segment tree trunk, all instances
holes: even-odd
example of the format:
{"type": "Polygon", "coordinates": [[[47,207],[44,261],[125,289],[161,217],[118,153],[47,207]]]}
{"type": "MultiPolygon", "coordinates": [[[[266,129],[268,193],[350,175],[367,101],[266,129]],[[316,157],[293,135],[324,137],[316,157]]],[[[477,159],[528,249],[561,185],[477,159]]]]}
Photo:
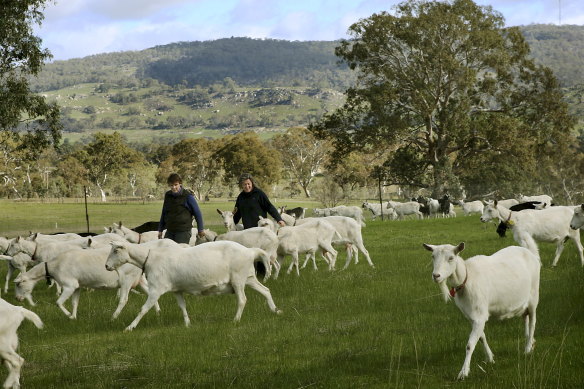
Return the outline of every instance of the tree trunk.
{"type": "Polygon", "coordinates": [[[103,202],[107,202],[106,195],[106,194],[103,188],[98,184],[97,183],[98,188],[100,191],[101,197],[101,201],[103,202]]]}

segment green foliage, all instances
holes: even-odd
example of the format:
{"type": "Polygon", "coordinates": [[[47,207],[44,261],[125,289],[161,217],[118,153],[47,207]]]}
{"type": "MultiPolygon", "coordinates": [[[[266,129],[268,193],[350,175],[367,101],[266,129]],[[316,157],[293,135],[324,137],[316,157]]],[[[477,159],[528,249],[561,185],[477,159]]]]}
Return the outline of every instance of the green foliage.
{"type": "Polygon", "coordinates": [[[143,155],[128,147],[118,132],[111,135],[100,133],[96,133],[93,137],[93,141],[81,150],[77,151],[73,156],[85,167],[87,180],[93,183],[101,190],[103,202],[105,199],[104,187],[110,175],[119,173],[121,169],[136,163],[144,163],[143,155]]]}
{"type": "Polygon", "coordinates": [[[584,84],[584,69],[581,65],[584,61],[584,26],[576,25],[532,24],[534,25],[521,26],[520,29],[530,47],[530,55],[536,62],[546,66],[554,70],[554,74],[558,78],[562,85],[568,87],[580,84],[584,84]]]}
{"type": "Polygon", "coordinates": [[[42,12],[45,6],[46,0],[6,0],[0,7],[0,131],[11,133],[15,139],[23,143],[22,147],[30,148],[31,152],[37,153],[51,143],[58,144],[60,137],[59,109],[56,104],[50,104],[46,102],[45,98],[33,93],[29,85],[29,77],[37,75],[46,60],[50,59],[51,55],[47,49],[41,49],[41,40],[33,34],[33,24],[40,24],[44,17],[42,12]]]}
{"type": "Polygon", "coordinates": [[[219,159],[213,157],[217,152],[221,142],[216,140],[196,139],[187,139],[179,142],[172,147],[172,151],[167,162],[162,164],[164,173],[160,172],[158,176],[161,177],[168,176],[171,170],[180,174],[183,179],[184,184],[195,192],[196,198],[202,200],[209,196],[210,192],[217,187],[222,173],[219,159]]]}
{"type": "MultiPolygon", "coordinates": [[[[533,159],[543,159],[553,155],[550,145],[570,137],[575,120],[569,115],[557,82],[548,68],[535,65],[528,55],[529,47],[517,28],[504,29],[503,17],[489,7],[478,6],[470,0],[456,0],[452,2],[433,2],[427,1],[403,2],[396,6],[395,15],[383,12],[357,22],[349,28],[353,39],[342,41],[336,52],[358,75],[358,83],[347,91],[347,100],[344,106],[311,127],[316,135],[334,140],[337,160],[353,149],[367,150],[380,144],[400,150],[389,163],[400,181],[431,189],[432,196],[437,197],[450,188],[457,186],[464,172],[455,169],[469,162],[463,160],[483,151],[511,152],[514,144],[492,144],[487,141],[492,131],[498,131],[487,118],[498,115],[496,122],[513,121],[527,143],[523,143],[531,158],[515,159],[512,167],[518,174],[528,169],[533,159]]],[[[541,183],[547,179],[544,172],[533,181],[541,183]]],[[[497,188],[494,182],[487,182],[489,190],[497,188]]],[[[470,195],[480,194],[474,185],[470,195]]],[[[461,181],[464,186],[472,183],[461,181]]],[[[490,167],[500,168],[499,164],[490,167]]]]}
{"type": "Polygon", "coordinates": [[[277,183],[281,176],[281,170],[282,166],[281,159],[277,150],[273,149],[266,144],[253,132],[247,132],[225,137],[221,140],[222,144],[215,154],[215,158],[221,159],[224,172],[224,181],[227,185],[236,183],[239,176],[243,173],[250,173],[254,178],[256,184],[268,193],[271,191],[270,185],[277,183]]]}
{"type": "Polygon", "coordinates": [[[296,127],[288,130],[285,134],[277,135],[272,139],[272,144],[274,148],[278,150],[282,158],[283,164],[289,174],[291,181],[298,184],[304,191],[306,197],[311,197],[309,188],[316,174],[321,171],[328,159],[331,149],[328,142],[316,139],[305,127],[296,127]]]}

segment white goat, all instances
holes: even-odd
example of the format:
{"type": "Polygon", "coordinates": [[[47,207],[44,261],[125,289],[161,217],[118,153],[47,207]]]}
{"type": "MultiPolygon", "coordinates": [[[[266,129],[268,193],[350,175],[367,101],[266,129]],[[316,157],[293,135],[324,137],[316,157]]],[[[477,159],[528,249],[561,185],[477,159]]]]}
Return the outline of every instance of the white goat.
{"type": "Polygon", "coordinates": [[[240,231],[231,231],[217,236],[215,240],[218,241],[231,241],[239,243],[248,248],[259,248],[264,250],[270,258],[272,264],[277,264],[277,250],[279,242],[278,237],[274,232],[269,229],[258,227],[254,227],[240,231]]]}
{"type": "MultiPolygon", "coordinates": [[[[16,298],[20,301],[25,299],[32,304],[32,291],[37,282],[43,279],[49,280],[54,278],[62,287],[63,291],[57,300],[56,305],[71,319],[76,319],[80,292],[80,288],[101,289],[118,289],[118,305],[112,316],[113,319],[117,318],[127,302],[130,290],[137,285],[141,285],[144,291],[149,291],[142,279],[142,272],[133,266],[128,265],[120,267],[117,272],[108,272],[104,267],[110,248],[104,247],[98,249],[90,250],[76,249],[59,254],[53,261],[38,264],[28,271],[20,274],[15,280],[16,286],[16,298]],[[72,297],[72,308],[70,313],[65,307],[64,303],[72,297]]],[[[178,245],[169,239],[163,239],[152,243],[149,247],[168,247],[178,245]]]]}
{"type": "Polygon", "coordinates": [[[52,234],[32,233],[31,231],[28,238],[33,238],[33,236],[36,240],[37,238],[46,239],[57,241],[64,241],[81,238],[82,236],[78,234],[74,233],[66,233],[52,234]]]}
{"type": "Polygon", "coordinates": [[[388,201],[387,208],[389,209],[393,209],[397,215],[398,219],[403,219],[404,216],[413,214],[417,215],[418,219],[422,219],[423,215],[420,209],[421,204],[416,201],[412,201],[401,203],[400,202],[388,201]]]}
{"type": "Polygon", "coordinates": [[[464,216],[468,216],[474,213],[477,213],[482,215],[484,208],[484,204],[482,201],[478,200],[469,202],[465,202],[464,200],[460,200],[460,205],[461,205],[464,216]]]}
{"type": "Polygon", "coordinates": [[[361,208],[357,206],[349,206],[341,205],[336,207],[317,209],[319,208],[315,208],[313,212],[314,216],[318,217],[327,216],[344,216],[349,217],[354,219],[361,224],[364,228],[367,225],[364,223],[363,212],[361,208]]]}
{"type": "Polygon", "coordinates": [[[236,225],[234,222],[233,217],[233,212],[231,211],[222,211],[218,209],[217,210],[217,211],[221,217],[223,224],[227,230],[228,231],[240,231],[244,229],[243,224],[240,223],[236,225]]]}
{"type": "Polygon", "coordinates": [[[5,260],[8,264],[8,270],[5,281],[4,293],[8,293],[8,286],[14,270],[19,270],[20,274],[21,273],[25,272],[29,266],[36,264],[28,254],[22,253],[17,253],[15,256],[0,255],[0,260],[5,260]]]}
{"type": "Polygon", "coordinates": [[[31,241],[59,244],[65,244],[71,246],[76,246],[80,248],[94,248],[107,245],[109,248],[109,243],[112,241],[120,241],[125,240],[125,238],[116,233],[103,233],[105,234],[94,235],[96,236],[86,237],[72,238],[65,240],[61,240],[47,239],[47,237],[42,235],[34,234],[25,239],[31,241]]]}
{"type": "Polygon", "coordinates": [[[584,204],[581,205],[574,208],[574,214],[570,222],[570,227],[574,230],[580,229],[584,224],[584,204]]]}
{"type": "Polygon", "coordinates": [[[556,206],[540,210],[525,209],[520,212],[513,212],[495,202],[486,206],[481,217],[481,222],[487,222],[493,219],[498,219],[512,228],[515,241],[522,246],[527,248],[539,256],[536,241],[540,241],[552,243],[556,243],[556,252],[551,266],[556,266],[564,247],[564,242],[569,238],[575,242],[582,266],[584,266],[584,259],[583,248],[581,243],[579,230],[574,230],[570,229],[570,221],[574,213],[573,207],[560,206],[556,206]]]}
{"type": "Polygon", "coordinates": [[[536,320],[536,311],[539,299],[540,267],[539,257],[526,248],[515,246],[506,247],[490,256],[480,255],[464,260],[458,255],[464,248],[464,242],[457,246],[447,245],[422,245],[433,254],[433,280],[438,283],[446,301],[453,297],[458,308],[471,322],[472,328],[466,347],[466,356],[461,370],[458,375],[458,379],[463,379],[469,375],[472,354],[479,339],[483,344],[488,362],[494,363],[494,355],[488,345],[484,330],[486,322],[492,317],[500,319],[523,316],[525,321],[526,353],[531,352],[535,343],[534,336],[536,320]],[[452,286],[449,291],[447,284],[452,286]]]}
{"type": "Polygon", "coordinates": [[[427,204],[429,211],[429,217],[432,216],[437,217],[440,213],[440,204],[438,200],[436,199],[431,198],[427,198],[427,204]]]}
{"type": "Polygon", "coordinates": [[[277,209],[282,219],[286,224],[286,225],[291,226],[295,225],[296,221],[296,220],[295,216],[288,214],[284,212],[285,208],[286,207],[281,207],[277,209]]]}
{"type": "Polygon", "coordinates": [[[541,209],[546,208],[551,206],[552,202],[552,197],[548,195],[542,195],[528,196],[520,195],[519,199],[519,203],[522,203],[532,201],[538,201],[542,203],[541,208],[541,209]]]}
{"type": "MultiPolygon", "coordinates": [[[[341,244],[346,246],[347,258],[343,269],[346,269],[351,262],[352,254],[355,254],[355,264],[358,264],[358,249],[365,255],[367,261],[371,267],[374,267],[368,252],[364,245],[361,231],[362,227],[354,219],[342,216],[329,216],[321,219],[330,223],[339,234],[334,236],[332,241],[333,245],[341,244]]],[[[301,225],[308,222],[320,219],[310,218],[306,218],[301,220],[298,220],[296,225],[301,225]]],[[[307,256],[302,268],[304,268],[308,260],[312,256],[307,256]]],[[[312,255],[314,269],[316,269],[315,257],[312,255]]]]}
{"type": "Polygon", "coordinates": [[[121,236],[131,243],[137,243],[137,244],[146,242],[158,239],[158,231],[148,231],[143,233],[139,233],[128,228],[124,226],[120,220],[119,224],[113,223],[111,229],[110,227],[111,232],[117,234],[121,236]]]}
{"type": "MultiPolygon", "coordinates": [[[[12,257],[7,256],[1,254],[0,259],[7,261],[7,265],[8,267],[5,280],[4,293],[7,293],[8,289],[9,282],[11,278],[15,268],[12,262],[12,257]]],[[[0,253],[5,254],[12,240],[5,237],[0,237],[0,253]]]]}
{"type": "Polygon", "coordinates": [[[135,319],[125,330],[130,331],[136,327],[142,318],[158,300],[162,295],[170,291],[174,292],[178,304],[182,311],[185,325],[190,325],[183,293],[198,295],[210,295],[236,293],[238,305],[234,321],[239,321],[246,303],[245,288],[246,284],[265,297],[269,307],[274,313],[282,313],[276,307],[269,289],[258,281],[255,274],[254,264],[255,260],[261,260],[266,268],[266,277],[269,277],[271,269],[270,261],[265,251],[257,248],[247,248],[235,242],[223,241],[221,242],[212,242],[188,248],[175,248],[171,251],[159,248],[149,249],[140,245],[132,246],[125,243],[112,243],[112,247],[106,263],[106,268],[111,271],[127,263],[134,265],[143,271],[148,281],[148,298],[135,319]]]}
{"type": "MultiPolygon", "coordinates": [[[[519,201],[515,199],[505,199],[503,200],[498,200],[498,204],[506,208],[509,208],[515,205],[519,204],[519,201]]],[[[492,201],[485,201],[485,204],[492,204],[492,201]]]]}
{"type": "Polygon", "coordinates": [[[387,202],[382,202],[381,204],[375,203],[370,203],[366,201],[362,204],[362,208],[371,210],[372,216],[372,220],[375,220],[379,216],[383,215],[384,219],[394,220],[398,217],[393,208],[387,208],[387,202]]]}
{"type": "Polygon", "coordinates": [[[333,248],[332,243],[333,240],[342,238],[332,225],[326,221],[319,218],[314,219],[297,226],[289,226],[278,228],[272,220],[259,216],[258,227],[267,227],[273,231],[277,231],[279,242],[277,252],[277,258],[279,265],[275,267],[274,280],[278,277],[279,271],[286,255],[292,255],[292,261],[287,272],[289,274],[295,265],[297,275],[299,275],[299,263],[298,254],[305,253],[312,256],[321,251],[326,260],[328,258],[329,269],[334,269],[337,255],[337,251],[333,248]]]}
{"type": "Polygon", "coordinates": [[[0,360],[2,360],[7,368],[9,373],[3,385],[4,389],[11,388],[16,389],[20,388],[20,374],[24,359],[16,352],[19,342],[17,331],[20,325],[24,319],[30,320],[39,329],[43,327],[43,323],[39,316],[33,312],[22,307],[13,305],[0,298],[0,360]]]}

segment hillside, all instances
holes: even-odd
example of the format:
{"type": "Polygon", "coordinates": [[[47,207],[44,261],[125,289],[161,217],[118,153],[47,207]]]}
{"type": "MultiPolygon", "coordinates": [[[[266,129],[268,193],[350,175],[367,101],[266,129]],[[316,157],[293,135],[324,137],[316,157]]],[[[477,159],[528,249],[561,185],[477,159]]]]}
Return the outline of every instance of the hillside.
{"type": "MultiPolygon", "coordinates": [[[[342,104],[344,98],[342,92],[354,81],[354,74],[339,62],[333,51],[339,42],[297,42],[243,38],[228,38],[203,42],[179,42],[138,51],[103,54],[47,64],[38,78],[31,80],[34,90],[54,99],[63,107],[65,135],[69,140],[80,140],[90,131],[121,131],[131,140],[149,142],[164,137],[166,141],[177,138],[202,136],[215,137],[239,131],[255,130],[266,136],[293,126],[303,126],[342,104]]],[[[520,27],[531,47],[531,54],[536,61],[551,68],[563,85],[571,111],[584,123],[584,67],[584,26],[531,25],[520,27]]]]}

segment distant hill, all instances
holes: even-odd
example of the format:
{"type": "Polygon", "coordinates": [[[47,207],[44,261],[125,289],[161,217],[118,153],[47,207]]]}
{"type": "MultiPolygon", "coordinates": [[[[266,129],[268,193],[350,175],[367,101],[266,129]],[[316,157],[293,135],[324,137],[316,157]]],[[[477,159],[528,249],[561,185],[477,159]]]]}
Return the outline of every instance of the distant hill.
{"type": "Polygon", "coordinates": [[[584,85],[584,26],[568,25],[559,26],[555,25],[545,25],[540,24],[519,27],[530,46],[531,50],[531,54],[535,61],[552,69],[563,86],[568,87],[576,85],[584,85]]]}
{"type": "Polygon", "coordinates": [[[329,41],[310,41],[304,42],[267,39],[230,38],[199,42],[182,42],[159,46],[140,51],[131,51],[94,55],[82,58],[55,62],[47,64],[38,78],[32,81],[33,90],[40,91],[55,90],[83,83],[116,83],[121,79],[134,78],[139,80],[154,79],[171,86],[180,85],[185,87],[206,86],[222,82],[228,77],[241,86],[263,87],[268,86],[304,86],[328,88],[343,90],[350,85],[354,77],[346,65],[340,65],[333,51],[339,42],[329,41]]]}
{"type": "MultiPolygon", "coordinates": [[[[135,130],[161,135],[166,131],[173,131],[181,136],[221,136],[226,133],[253,130],[268,134],[299,125],[304,126],[339,106],[344,101],[342,93],[354,80],[355,75],[333,55],[337,41],[312,41],[304,42],[267,39],[228,38],[211,41],[199,42],[181,42],[158,46],[144,50],[102,54],[46,64],[40,76],[30,81],[33,89],[57,101],[63,107],[65,134],[81,134],[93,130],[111,130],[124,131],[142,141],[150,141],[152,137],[135,130]]],[[[535,61],[551,68],[560,81],[571,110],[584,124],[584,26],[529,25],[520,27],[531,48],[531,54],[535,61]]]]}
{"type": "MultiPolygon", "coordinates": [[[[102,54],[64,61],[57,61],[47,64],[38,78],[32,80],[32,86],[37,91],[55,90],[83,83],[114,83],[122,78],[133,77],[139,79],[152,78],[172,86],[181,83],[189,87],[196,85],[205,86],[220,82],[229,77],[242,86],[317,86],[342,90],[353,80],[353,76],[346,66],[338,64],[338,58],[333,54],[338,41],[308,41],[304,42],[267,39],[263,40],[244,38],[227,38],[212,41],[172,43],[143,50],[102,54]]],[[[537,24],[520,27],[531,48],[531,54],[536,61],[551,68],[564,86],[568,87],[584,83],[584,26],[567,25],[563,26],[537,24]]]]}

